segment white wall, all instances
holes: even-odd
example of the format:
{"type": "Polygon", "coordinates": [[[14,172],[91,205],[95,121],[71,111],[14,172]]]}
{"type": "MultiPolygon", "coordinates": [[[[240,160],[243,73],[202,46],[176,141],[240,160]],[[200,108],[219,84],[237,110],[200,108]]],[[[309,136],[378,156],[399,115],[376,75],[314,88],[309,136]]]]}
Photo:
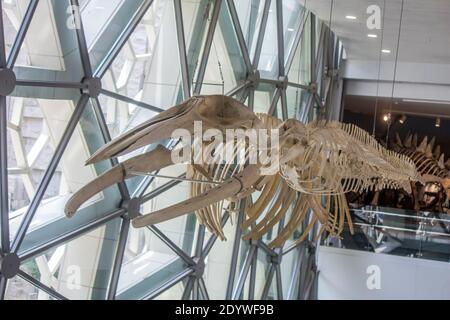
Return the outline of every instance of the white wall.
{"type": "Polygon", "coordinates": [[[319,276],[318,281],[318,299],[322,300],[327,299],[450,299],[450,263],[366,252],[321,246],[319,250],[318,259],[319,276]],[[375,274],[366,272],[369,266],[379,266],[380,289],[368,289],[367,283],[368,279],[373,281],[375,274]]]}
{"type": "MultiPolygon", "coordinates": [[[[397,66],[397,73],[395,79],[394,98],[420,99],[446,101],[450,101],[450,64],[417,63],[399,62],[397,66]]],[[[346,94],[350,95],[367,96],[391,97],[392,93],[392,83],[395,67],[394,62],[382,61],[380,68],[380,74],[378,77],[378,61],[347,60],[344,65],[342,77],[346,80],[346,94]],[[377,81],[379,84],[377,90],[377,81]]]]}

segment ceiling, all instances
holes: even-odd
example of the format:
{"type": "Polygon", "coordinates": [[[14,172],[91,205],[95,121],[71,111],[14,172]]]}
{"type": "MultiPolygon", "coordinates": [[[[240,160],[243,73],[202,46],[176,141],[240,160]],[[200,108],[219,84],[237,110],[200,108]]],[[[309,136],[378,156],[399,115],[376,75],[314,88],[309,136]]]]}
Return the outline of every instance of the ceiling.
{"type": "MultiPolygon", "coordinates": [[[[333,7],[331,15],[331,28],[341,39],[345,47],[348,59],[369,60],[378,60],[381,50],[381,39],[383,34],[382,47],[391,50],[391,54],[382,54],[382,60],[395,60],[398,36],[401,7],[401,0],[301,0],[313,12],[321,19],[326,22],[330,22],[330,8],[333,1],[333,7]],[[384,3],[386,3],[384,30],[368,30],[366,23],[369,16],[366,12],[369,5],[378,4],[383,12],[384,3]],[[357,20],[349,20],[345,18],[346,14],[356,16],[357,20]],[[378,38],[367,38],[368,33],[377,34],[378,38]]],[[[400,38],[399,61],[408,62],[450,64],[450,43],[449,39],[450,25],[450,0],[404,0],[403,19],[400,38]]]]}
{"type": "Polygon", "coordinates": [[[385,114],[390,112],[393,114],[398,114],[413,115],[423,117],[438,117],[450,119],[450,104],[427,103],[421,102],[409,102],[402,99],[394,99],[391,104],[391,99],[387,98],[381,98],[362,96],[347,95],[345,98],[345,109],[353,112],[365,114],[373,116],[376,104],[378,104],[377,110],[378,110],[377,114],[385,114]]]}

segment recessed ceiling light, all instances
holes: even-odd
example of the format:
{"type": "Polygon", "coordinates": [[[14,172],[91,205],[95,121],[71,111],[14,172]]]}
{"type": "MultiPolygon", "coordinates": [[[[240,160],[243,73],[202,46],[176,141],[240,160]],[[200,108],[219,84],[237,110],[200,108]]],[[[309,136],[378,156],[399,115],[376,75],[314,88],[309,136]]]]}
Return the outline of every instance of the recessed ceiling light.
{"type": "Polygon", "coordinates": [[[287,28],[287,31],[292,32],[295,30],[292,28],[287,28]]]}
{"type": "Polygon", "coordinates": [[[417,99],[404,99],[401,101],[406,102],[418,103],[435,104],[441,104],[446,105],[450,104],[450,102],[448,101],[435,100],[417,99]]]}
{"type": "Polygon", "coordinates": [[[441,119],[439,118],[436,119],[435,127],[438,127],[438,129],[441,125],[441,119]]]}
{"type": "Polygon", "coordinates": [[[386,53],[387,54],[391,53],[391,50],[387,49],[382,49],[382,53],[386,53]]]}
{"type": "Polygon", "coordinates": [[[349,20],[355,20],[358,18],[356,16],[350,15],[346,15],[345,18],[349,20]]]}
{"type": "Polygon", "coordinates": [[[370,38],[376,38],[379,37],[375,34],[368,34],[367,36],[370,38]]]}

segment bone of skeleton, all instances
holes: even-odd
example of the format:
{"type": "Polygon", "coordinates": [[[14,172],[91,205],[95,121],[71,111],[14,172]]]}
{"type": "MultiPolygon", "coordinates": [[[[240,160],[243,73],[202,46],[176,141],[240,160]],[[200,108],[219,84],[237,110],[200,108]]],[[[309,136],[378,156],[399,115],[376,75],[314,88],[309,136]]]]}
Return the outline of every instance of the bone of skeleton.
{"type": "Polygon", "coordinates": [[[181,202],[177,204],[140,217],[135,218],[132,222],[134,227],[138,228],[166,221],[207,206],[211,204],[220,201],[225,198],[233,196],[246,189],[251,187],[259,178],[259,167],[256,165],[249,165],[239,174],[225,181],[222,185],[212,188],[208,191],[203,193],[198,196],[181,202]]]}
{"type": "MultiPolygon", "coordinates": [[[[436,183],[440,183],[446,191],[448,199],[450,196],[450,191],[444,184],[444,182],[449,175],[448,169],[450,168],[445,162],[445,156],[442,152],[438,144],[432,152],[432,150],[437,141],[434,136],[427,145],[428,137],[424,138],[419,146],[417,146],[417,133],[413,135],[412,141],[411,145],[407,143],[411,136],[409,133],[405,139],[405,143],[402,143],[400,138],[397,132],[393,146],[393,150],[397,152],[405,155],[413,161],[422,178],[422,184],[424,187],[431,182],[436,183]]],[[[419,206],[420,199],[422,186],[412,184],[413,193],[415,202],[415,209],[420,210],[420,204],[419,206]]],[[[374,198],[372,204],[376,205],[378,201],[374,198]]]]}
{"type": "Polygon", "coordinates": [[[159,144],[154,150],[135,157],[118,164],[78,190],[68,201],[65,206],[65,214],[69,217],[75,213],[82,204],[98,193],[115,184],[137,175],[140,172],[148,172],[155,171],[173,164],[171,158],[171,152],[159,144]]]}
{"type": "MultiPolygon", "coordinates": [[[[422,141],[419,147],[416,147],[412,145],[407,148],[406,143],[404,147],[399,147],[397,143],[396,151],[409,157],[414,163],[417,169],[422,176],[427,175],[433,175],[437,177],[442,178],[448,176],[448,171],[444,162],[445,158],[445,154],[440,154],[440,147],[438,146],[435,148],[434,153],[431,153],[431,146],[435,144],[434,137],[430,143],[432,144],[427,144],[427,136],[422,141]]],[[[413,135],[417,137],[417,134],[413,135]]]]}
{"type": "Polygon", "coordinates": [[[198,96],[187,100],[181,104],[160,113],[160,114],[130,131],[123,134],[101,148],[87,160],[87,164],[94,163],[108,158],[115,157],[128,153],[139,148],[162,140],[171,136],[172,132],[176,129],[183,128],[193,133],[194,125],[194,121],[202,121],[203,129],[214,128],[220,130],[242,128],[258,127],[256,123],[258,119],[255,114],[237,101],[229,97],[220,95],[213,95],[209,96],[198,96]]]}
{"type": "MultiPolygon", "coordinates": [[[[353,125],[336,122],[313,122],[306,125],[294,119],[283,121],[267,115],[257,115],[238,101],[226,96],[195,96],[165,111],[134,129],[120,136],[101,148],[87,160],[88,164],[125,154],[142,147],[169,138],[174,129],[183,128],[193,134],[195,121],[202,121],[203,130],[214,128],[224,133],[226,129],[279,129],[281,134],[280,141],[280,168],[276,174],[261,176],[263,163],[248,164],[249,153],[245,153],[245,162],[238,164],[223,163],[188,165],[188,177],[193,179],[190,184],[190,199],[157,211],[132,219],[133,226],[142,227],[175,218],[194,211],[199,221],[220,238],[225,239],[220,220],[226,201],[230,208],[237,207],[236,202],[261,190],[253,203],[247,206],[243,228],[251,228],[246,238],[259,239],[289,216],[279,233],[269,245],[273,247],[280,247],[289,239],[306,217],[310,208],[314,214],[306,229],[297,241],[302,241],[317,222],[321,224],[320,232],[327,231],[333,236],[342,233],[346,219],[352,231],[350,214],[344,195],[348,191],[377,190],[388,187],[410,189],[410,181],[417,181],[421,179],[412,161],[406,156],[387,150],[379,144],[365,131],[353,125]],[[196,180],[219,181],[219,185],[195,182],[196,180]],[[322,205],[322,197],[326,204],[322,205]]],[[[151,172],[172,164],[168,150],[160,147],[150,153],[127,160],[95,179],[75,194],[66,206],[66,213],[69,217],[89,198],[112,184],[122,181],[139,172],[151,172]]],[[[233,150],[233,157],[237,157],[237,144],[233,150]]],[[[203,147],[209,147],[211,142],[203,142],[203,147]]],[[[268,147],[269,154],[276,151],[268,147]]],[[[225,147],[219,144],[218,149],[225,147]]]]}

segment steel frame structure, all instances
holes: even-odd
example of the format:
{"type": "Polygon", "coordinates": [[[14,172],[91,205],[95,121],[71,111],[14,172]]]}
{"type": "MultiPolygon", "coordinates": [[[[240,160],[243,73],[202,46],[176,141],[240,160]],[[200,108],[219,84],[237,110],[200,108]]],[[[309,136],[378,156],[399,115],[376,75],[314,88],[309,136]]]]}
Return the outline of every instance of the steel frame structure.
{"type": "MultiPolygon", "coordinates": [[[[81,27],[75,30],[84,76],[81,82],[37,80],[16,80],[14,74],[15,63],[39,1],[31,0],[9,55],[5,53],[5,38],[3,27],[0,27],[0,76],[3,81],[13,81],[12,86],[79,89],[81,96],[44,175],[28,208],[16,236],[10,241],[8,202],[7,136],[7,121],[6,98],[13,90],[1,90],[0,101],[0,210],[1,240],[0,263],[0,299],[4,298],[8,279],[16,275],[57,299],[67,299],[63,295],[16,267],[11,276],[6,264],[22,262],[77,237],[114,219],[120,218],[122,223],[106,298],[115,300],[130,224],[130,218],[139,213],[136,208],[178,184],[176,180],[169,182],[148,194],[131,194],[125,182],[118,185],[122,200],[121,207],[103,217],[27,251],[19,251],[27,231],[72,134],[87,104],[91,101],[103,138],[107,143],[111,138],[97,95],[102,94],[158,113],[162,109],[117,93],[101,88],[101,79],[152,3],[152,0],[143,0],[139,8],[122,31],[112,47],[96,68],[92,67],[82,20],[81,27]]],[[[342,57],[339,41],[323,23],[319,39],[316,39],[316,17],[305,9],[301,17],[302,21],[294,37],[293,44],[289,52],[285,52],[283,21],[283,4],[280,0],[265,0],[253,57],[251,57],[233,0],[212,0],[210,20],[196,74],[196,78],[193,82],[193,71],[189,70],[181,0],[173,0],[181,73],[182,98],[201,93],[208,60],[221,9],[228,11],[246,70],[247,77],[227,94],[247,101],[249,108],[253,108],[255,91],[259,84],[268,84],[276,87],[268,113],[275,113],[280,99],[283,120],[288,117],[286,92],[289,87],[302,89],[309,93],[306,106],[297,117],[306,122],[311,116],[311,109],[316,106],[320,114],[324,114],[330,104],[330,92],[334,81],[338,81],[338,71],[342,57]],[[278,79],[262,79],[258,69],[270,8],[273,1],[276,5],[278,64],[278,79]],[[311,25],[311,82],[307,85],[291,82],[287,76],[292,65],[296,51],[301,42],[307,22],[311,25]]],[[[305,242],[296,246],[288,246],[279,250],[271,250],[262,240],[245,243],[241,240],[242,230],[236,227],[231,265],[227,284],[226,299],[268,299],[274,279],[277,299],[307,299],[311,297],[317,273],[314,262],[316,246],[314,230],[305,242]],[[282,275],[280,266],[286,254],[295,253],[295,263],[287,295],[283,295],[282,275]],[[261,297],[255,295],[255,281],[258,255],[267,257],[266,280],[261,297]],[[239,265],[239,255],[243,256],[243,262],[239,265]]],[[[191,257],[155,226],[148,229],[177,254],[186,267],[166,280],[163,284],[149,291],[141,299],[153,299],[176,284],[183,283],[184,287],[182,299],[210,299],[203,277],[207,257],[218,238],[213,235],[206,239],[205,227],[199,226],[195,242],[195,253],[191,257]]],[[[245,201],[241,201],[238,224],[244,217],[245,201]]],[[[225,211],[222,220],[222,226],[227,223],[230,215],[225,211]]],[[[79,8],[78,0],[69,0],[74,8],[79,8]]],[[[0,26],[2,26],[2,10],[0,1],[0,26]]]]}

